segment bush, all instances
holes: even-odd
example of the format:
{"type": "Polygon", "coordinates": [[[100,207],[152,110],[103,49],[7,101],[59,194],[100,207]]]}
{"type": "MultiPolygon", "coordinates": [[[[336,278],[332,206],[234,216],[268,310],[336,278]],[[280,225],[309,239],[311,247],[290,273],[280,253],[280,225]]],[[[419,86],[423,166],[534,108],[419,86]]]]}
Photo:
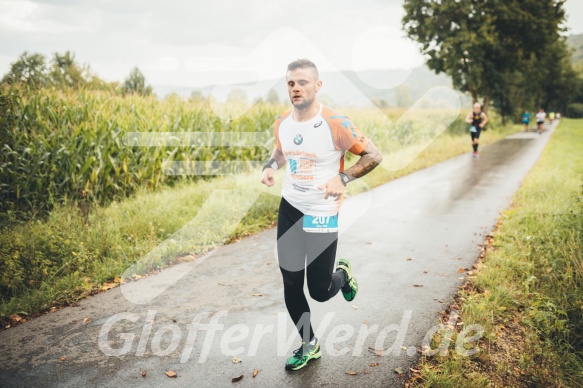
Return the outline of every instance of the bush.
{"type": "Polygon", "coordinates": [[[6,228],[0,229],[0,295],[4,297],[18,294],[27,288],[36,288],[44,281],[55,276],[61,276],[83,268],[95,257],[89,257],[77,240],[75,231],[76,227],[66,231],[60,228],[55,228],[49,223],[34,222],[28,225],[19,225],[12,228],[6,228]]]}
{"type": "Polygon", "coordinates": [[[583,103],[573,103],[568,105],[565,113],[567,117],[574,118],[583,118],[583,103]]]}

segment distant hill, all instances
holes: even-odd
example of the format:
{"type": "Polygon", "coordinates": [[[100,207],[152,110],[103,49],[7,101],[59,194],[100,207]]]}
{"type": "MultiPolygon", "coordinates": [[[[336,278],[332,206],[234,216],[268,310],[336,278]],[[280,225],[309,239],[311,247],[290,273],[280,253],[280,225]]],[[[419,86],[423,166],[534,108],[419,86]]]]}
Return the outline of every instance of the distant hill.
{"type": "MultiPolygon", "coordinates": [[[[332,72],[319,74],[323,84],[320,94],[320,98],[323,103],[340,106],[371,106],[371,100],[378,104],[386,103],[390,106],[408,106],[423,96],[430,89],[437,86],[453,87],[450,78],[443,74],[437,75],[424,65],[411,71],[399,70],[369,70],[357,72],[351,71],[332,72]]],[[[244,90],[249,100],[260,97],[264,98],[269,90],[273,88],[278,94],[280,101],[288,101],[287,90],[284,78],[260,81],[254,84],[243,84],[215,87],[193,88],[164,85],[153,86],[155,92],[160,98],[172,92],[187,98],[194,90],[199,90],[206,96],[212,94],[214,98],[224,101],[229,93],[234,89],[240,89],[244,90]]],[[[467,102],[467,97],[460,93],[463,103],[467,102]]]]}
{"type": "Polygon", "coordinates": [[[568,45],[574,50],[572,54],[572,63],[578,63],[583,62],[583,34],[576,34],[568,36],[567,41],[568,45]]]}

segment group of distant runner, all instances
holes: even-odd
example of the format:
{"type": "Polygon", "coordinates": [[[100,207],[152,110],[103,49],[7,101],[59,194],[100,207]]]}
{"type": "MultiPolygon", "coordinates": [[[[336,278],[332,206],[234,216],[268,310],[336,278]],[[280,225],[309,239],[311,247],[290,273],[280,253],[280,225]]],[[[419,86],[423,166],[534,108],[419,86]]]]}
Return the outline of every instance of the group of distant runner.
{"type": "MultiPolygon", "coordinates": [[[[543,128],[547,115],[543,107],[541,107],[535,116],[537,125],[537,130],[540,135],[543,132],[544,128],[543,128]]],[[[524,126],[524,130],[526,133],[529,129],[531,114],[528,110],[525,110],[522,115],[522,122],[524,126]]],[[[549,123],[552,124],[555,119],[560,119],[561,115],[560,113],[556,113],[551,111],[548,116],[549,123]]]]}
{"type": "MultiPolygon", "coordinates": [[[[473,110],[465,117],[465,122],[470,125],[469,130],[471,135],[473,152],[473,158],[478,159],[478,149],[480,133],[484,128],[488,121],[488,118],[485,112],[484,112],[480,103],[476,102],[473,107],[473,110]]],[[[551,112],[547,115],[543,107],[541,107],[535,116],[538,134],[542,134],[544,130],[544,123],[547,118],[551,125],[555,119],[560,119],[561,115],[560,113],[551,112]]],[[[524,126],[524,130],[526,133],[529,129],[531,114],[528,110],[524,110],[522,117],[522,122],[524,126]]]]}

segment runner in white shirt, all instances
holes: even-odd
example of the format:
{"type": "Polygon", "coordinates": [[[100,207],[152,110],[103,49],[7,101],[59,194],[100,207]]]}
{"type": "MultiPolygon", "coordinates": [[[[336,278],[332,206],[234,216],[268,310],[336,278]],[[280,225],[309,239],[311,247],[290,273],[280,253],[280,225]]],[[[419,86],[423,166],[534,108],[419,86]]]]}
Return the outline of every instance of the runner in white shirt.
{"type": "Polygon", "coordinates": [[[304,275],[307,279],[310,296],[317,301],[325,302],[341,291],[346,301],[353,301],[359,288],[347,259],[340,259],[334,271],[338,233],[338,213],[346,184],[369,173],[382,161],[382,153],[354,125],[350,119],[319,103],[316,96],[322,85],[316,66],[309,60],[301,59],[288,64],[286,77],[289,95],[293,108],[278,117],[274,125],[276,146],[270,159],[263,169],[262,183],[273,187],[275,170],[287,164],[278,216],[277,247],[279,263],[284,285],[284,296],[287,309],[301,337],[302,345],[286,362],[286,369],[293,370],[301,369],[312,359],[321,358],[320,343],[314,335],[310,318],[310,310],[304,291],[304,275]],[[361,157],[350,169],[344,170],[344,155],[346,151],[361,157]]]}
{"type": "Polygon", "coordinates": [[[541,107],[535,117],[536,117],[537,122],[538,132],[540,135],[543,131],[543,127],[546,116],[546,114],[543,108],[541,107]]]}

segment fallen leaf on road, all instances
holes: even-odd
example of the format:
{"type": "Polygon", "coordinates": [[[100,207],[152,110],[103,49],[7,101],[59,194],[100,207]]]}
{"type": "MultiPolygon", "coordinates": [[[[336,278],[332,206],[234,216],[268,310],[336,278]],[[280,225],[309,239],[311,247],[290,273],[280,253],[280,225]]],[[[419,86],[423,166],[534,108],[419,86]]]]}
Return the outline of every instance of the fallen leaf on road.
{"type": "Polygon", "coordinates": [[[83,324],[85,324],[91,320],[91,318],[89,317],[85,317],[83,320],[83,324]]]}
{"type": "Polygon", "coordinates": [[[460,273],[464,273],[466,269],[462,267],[460,267],[457,272],[460,273]]]}
{"type": "Polygon", "coordinates": [[[380,365],[380,363],[371,363],[370,365],[371,367],[375,367],[380,365]]]}
{"type": "Polygon", "coordinates": [[[176,378],[177,376],[177,374],[173,371],[166,371],[165,373],[168,377],[172,378],[176,378]]]}
{"type": "Polygon", "coordinates": [[[115,287],[118,284],[111,282],[109,283],[107,283],[101,287],[101,291],[102,289],[103,291],[108,290],[115,287]]]}
{"type": "Polygon", "coordinates": [[[21,321],[22,319],[19,315],[15,314],[8,317],[10,318],[10,319],[13,323],[21,321]]]}
{"type": "Polygon", "coordinates": [[[233,377],[231,381],[233,382],[231,383],[237,382],[243,379],[244,375],[239,375],[241,376],[233,377]]]}
{"type": "Polygon", "coordinates": [[[252,377],[253,375],[253,379],[254,378],[257,376],[260,371],[261,370],[254,370],[253,373],[252,377]]]}
{"type": "Polygon", "coordinates": [[[345,372],[345,374],[350,375],[357,375],[358,373],[359,372],[351,371],[347,371],[349,372],[345,372]]]}
{"type": "Polygon", "coordinates": [[[121,283],[122,281],[122,279],[120,277],[116,276],[114,276],[114,278],[113,282],[117,283],[121,283]]]}
{"type": "Polygon", "coordinates": [[[254,296],[258,296],[256,297],[263,296],[265,295],[260,293],[256,293],[254,294],[252,295],[254,296]]]}
{"type": "Polygon", "coordinates": [[[146,377],[147,373],[146,369],[145,371],[144,369],[141,373],[142,378],[143,377],[146,377]]]}
{"type": "Polygon", "coordinates": [[[232,360],[233,363],[241,363],[242,361],[241,359],[237,357],[233,357],[232,360]]]}
{"type": "Polygon", "coordinates": [[[414,287],[423,287],[423,285],[419,284],[413,284],[414,287]]]}
{"type": "Polygon", "coordinates": [[[423,273],[427,273],[430,271],[426,269],[426,270],[423,271],[423,273]]]}
{"type": "Polygon", "coordinates": [[[62,356],[58,359],[61,361],[67,361],[67,357],[66,356],[62,356]]]}
{"type": "Polygon", "coordinates": [[[396,368],[395,367],[394,371],[396,374],[401,375],[404,373],[403,369],[400,367],[396,368]]]}
{"type": "Polygon", "coordinates": [[[405,346],[401,346],[399,347],[403,350],[406,350],[409,349],[405,346]]]}
{"type": "Polygon", "coordinates": [[[406,258],[407,261],[411,261],[414,260],[410,257],[406,258]]]}
{"type": "Polygon", "coordinates": [[[367,374],[371,373],[369,372],[371,371],[366,370],[362,373],[367,374]]]}

